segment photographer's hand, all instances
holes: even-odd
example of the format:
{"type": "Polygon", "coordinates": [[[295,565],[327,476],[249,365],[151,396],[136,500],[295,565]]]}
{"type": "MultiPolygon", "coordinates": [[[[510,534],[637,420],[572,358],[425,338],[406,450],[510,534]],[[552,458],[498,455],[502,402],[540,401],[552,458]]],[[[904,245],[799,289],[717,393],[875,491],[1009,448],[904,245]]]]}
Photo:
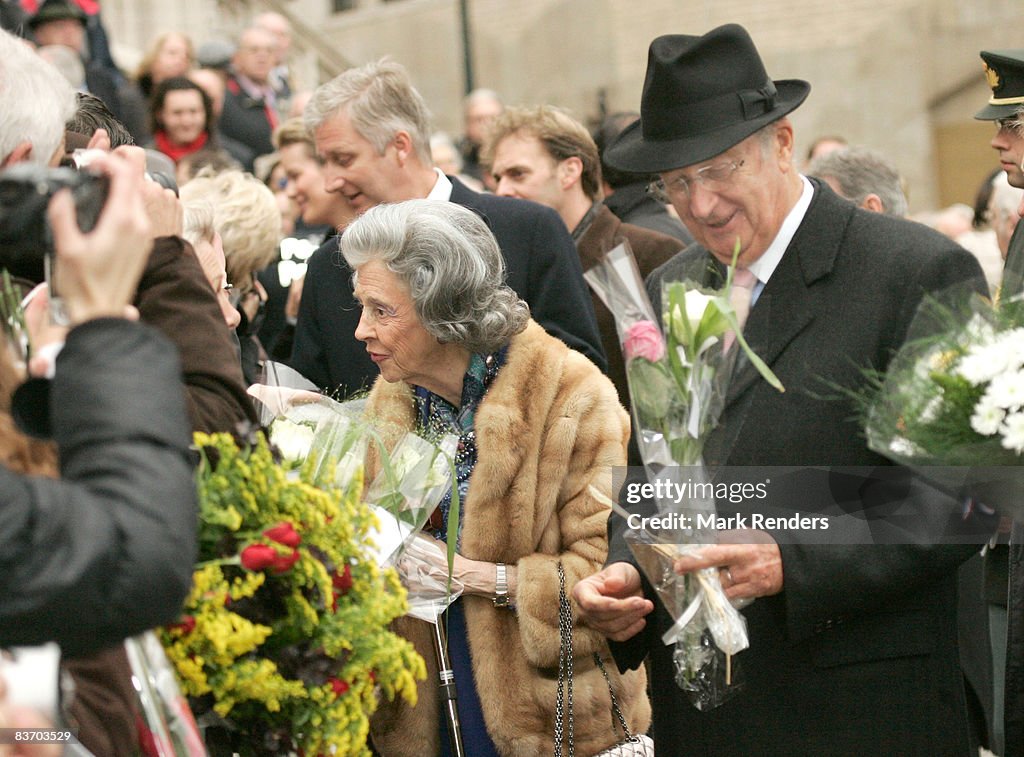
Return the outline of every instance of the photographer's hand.
{"type": "Polygon", "coordinates": [[[163,236],[181,236],[183,229],[183,207],[173,190],[165,188],[160,184],[145,177],[146,171],[146,154],[144,149],[136,146],[121,146],[114,150],[114,155],[121,156],[128,160],[145,179],[142,186],[142,191],[146,214],[152,226],[151,234],[154,239],[163,236]]]}
{"type": "Polygon", "coordinates": [[[152,238],[167,236],[181,236],[183,229],[183,206],[173,190],[163,187],[154,181],[146,179],[143,186],[143,197],[147,214],[152,226],[152,238]]]}
{"type": "Polygon", "coordinates": [[[60,190],[51,201],[48,215],[53,234],[58,263],[57,267],[58,285],[72,326],[97,317],[123,317],[126,306],[131,302],[152,244],[151,226],[142,200],[144,177],[132,161],[116,153],[96,161],[92,167],[110,176],[110,188],[107,201],[95,228],[89,234],[82,234],[77,225],[74,206],[69,190],[60,190]]]}
{"type": "Polygon", "coordinates": [[[108,134],[106,130],[101,128],[96,130],[87,145],[87,149],[98,149],[107,152],[111,152],[111,142],[108,134]]]}

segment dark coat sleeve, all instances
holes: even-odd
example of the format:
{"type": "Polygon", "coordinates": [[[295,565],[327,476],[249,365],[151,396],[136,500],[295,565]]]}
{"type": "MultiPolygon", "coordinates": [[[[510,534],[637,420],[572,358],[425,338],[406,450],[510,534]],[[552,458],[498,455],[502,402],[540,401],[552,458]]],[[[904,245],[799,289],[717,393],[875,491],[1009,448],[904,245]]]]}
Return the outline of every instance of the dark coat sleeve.
{"type": "Polygon", "coordinates": [[[336,396],[346,396],[368,388],[379,375],[376,365],[370,360],[364,344],[354,337],[361,311],[353,295],[351,272],[340,255],[338,237],[331,237],[310,258],[304,285],[289,365],[327,393],[336,396]]]}
{"type": "MultiPolygon", "coordinates": [[[[900,597],[912,595],[937,577],[948,576],[987,541],[994,526],[981,519],[963,521],[961,502],[954,494],[941,491],[903,466],[877,467],[859,488],[860,526],[868,534],[854,546],[804,544],[799,531],[779,541],[785,573],[787,626],[790,640],[809,638],[825,623],[869,612],[880,613],[900,597]],[[862,544],[872,544],[869,560],[862,544]]],[[[884,366],[902,343],[925,294],[937,294],[954,287],[971,287],[981,295],[988,290],[975,257],[944,237],[922,231],[915,235],[888,234],[892,247],[888,254],[915,261],[889,278],[900,285],[902,297],[894,306],[896,315],[889,322],[889,342],[878,362],[884,366]]],[[[867,243],[859,241],[871,228],[872,216],[856,215],[847,232],[855,249],[863,249],[867,243]]],[[[853,529],[845,528],[847,539],[853,529]]]]}
{"type": "Polygon", "coordinates": [[[180,356],[182,375],[185,384],[189,415],[193,429],[206,432],[233,431],[238,423],[257,420],[252,402],[246,393],[236,341],[225,323],[215,296],[190,245],[175,236],[157,239],[139,284],[135,303],[143,322],[152,325],[173,342],[180,356]]]}
{"type": "Polygon", "coordinates": [[[20,476],[0,467],[0,535],[0,646],[37,644],[53,640],[72,656],[90,652],[176,618],[189,587],[196,550],[196,491],[188,458],[189,432],[174,346],[149,327],[116,319],[101,319],[73,329],[60,356],[50,394],[50,414],[61,461],[60,480],[20,476]]]}
{"type": "Polygon", "coordinates": [[[531,253],[529,263],[529,300],[532,317],[550,333],[586,356],[600,368],[602,372],[607,372],[607,361],[601,341],[592,302],[575,246],[563,223],[554,211],[537,213],[536,221],[530,224],[531,253]]]}
{"type": "MultiPolygon", "coordinates": [[[[306,277],[303,286],[303,295],[300,301],[291,356],[289,365],[321,389],[326,387],[330,381],[328,374],[324,341],[326,336],[319,321],[319,314],[322,308],[321,301],[329,298],[330,294],[326,287],[325,277],[330,276],[331,252],[322,245],[311,257],[308,262],[306,277]]],[[[337,240],[334,240],[334,248],[337,249],[337,240]]]]}

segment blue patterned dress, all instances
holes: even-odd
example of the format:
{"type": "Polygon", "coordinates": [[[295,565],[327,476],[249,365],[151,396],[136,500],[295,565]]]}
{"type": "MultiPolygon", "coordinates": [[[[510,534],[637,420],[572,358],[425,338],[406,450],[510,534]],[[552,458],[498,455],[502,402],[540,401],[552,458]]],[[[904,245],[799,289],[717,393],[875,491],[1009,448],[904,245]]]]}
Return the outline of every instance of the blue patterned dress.
{"type": "MultiPolygon", "coordinates": [[[[453,433],[459,436],[455,465],[460,504],[465,502],[470,478],[477,459],[474,425],[475,413],[489,386],[505,361],[507,347],[487,356],[473,354],[463,384],[461,405],[457,408],[439,396],[421,387],[415,387],[420,427],[428,436],[443,433],[453,433]]],[[[486,729],[473,674],[462,598],[453,603],[447,611],[448,651],[457,691],[459,716],[465,753],[474,757],[500,757],[486,729]]],[[[451,492],[448,492],[439,506],[441,521],[428,527],[434,537],[446,541],[449,514],[451,509],[451,492]]],[[[451,757],[445,708],[439,708],[441,755],[451,757]]],[[[458,534],[461,538],[462,511],[460,506],[458,534]]]]}

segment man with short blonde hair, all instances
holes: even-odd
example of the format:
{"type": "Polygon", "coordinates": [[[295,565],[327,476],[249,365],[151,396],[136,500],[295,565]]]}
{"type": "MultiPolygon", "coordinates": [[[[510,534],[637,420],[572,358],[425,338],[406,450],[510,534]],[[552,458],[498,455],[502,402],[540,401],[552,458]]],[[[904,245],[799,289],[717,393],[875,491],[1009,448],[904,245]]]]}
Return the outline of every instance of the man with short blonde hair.
{"type": "MultiPolygon", "coordinates": [[[[430,149],[430,115],[425,103],[403,66],[386,59],[349,70],[317,89],[307,106],[303,119],[316,144],[327,191],[340,193],[358,213],[381,203],[423,198],[460,203],[486,217],[506,261],[507,283],[530,305],[532,317],[547,330],[603,367],[607,367],[578,258],[566,229],[552,210],[531,203],[472,192],[456,178],[449,178],[433,166],[430,149]]],[[[312,256],[301,303],[291,364],[321,388],[353,390],[375,379],[379,372],[354,334],[360,311],[353,298],[350,272],[337,264],[337,247],[322,248],[312,256]]]]}

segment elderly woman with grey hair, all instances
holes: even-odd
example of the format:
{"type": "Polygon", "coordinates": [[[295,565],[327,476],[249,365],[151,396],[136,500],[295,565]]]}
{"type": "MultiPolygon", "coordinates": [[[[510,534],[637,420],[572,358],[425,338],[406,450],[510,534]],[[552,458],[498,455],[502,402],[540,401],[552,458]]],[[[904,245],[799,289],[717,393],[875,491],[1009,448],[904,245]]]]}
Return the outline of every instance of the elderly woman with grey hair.
{"type": "MultiPolygon", "coordinates": [[[[354,291],[363,309],[356,333],[381,371],[367,401],[367,414],[384,428],[386,444],[392,444],[407,430],[451,431],[461,438],[455,462],[461,503],[454,575],[466,588],[448,612],[449,644],[466,752],[475,756],[541,754],[553,752],[559,637],[559,562],[563,565],[568,589],[600,568],[607,553],[606,527],[613,466],[625,464],[629,423],[610,381],[591,363],[530,320],[527,307],[504,282],[503,261],[493,234],[476,214],[454,203],[417,200],[372,208],[345,230],[340,247],[354,273],[354,291]]],[[[576,751],[590,755],[623,739],[611,726],[609,690],[591,656],[595,651],[610,660],[603,637],[578,625],[574,629],[576,751]]],[[[447,746],[437,700],[436,676],[427,676],[416,706],[383,703],[371,728],[380,755],[437,755],[447,746]]],[[[610,678],[628,724],[637,732],[647,729],[650,714],[643,669],[610,678]]],[[[431,666],[435,659],[428,624],[406,617],[399,626],[431,666]]],[[[445,539],[450,508],[445,500],[428,527],[437,539],[445,539]]],[[[366,475],[369,481],[380,467],[380,457],[371,451],[366,475]]]]}

